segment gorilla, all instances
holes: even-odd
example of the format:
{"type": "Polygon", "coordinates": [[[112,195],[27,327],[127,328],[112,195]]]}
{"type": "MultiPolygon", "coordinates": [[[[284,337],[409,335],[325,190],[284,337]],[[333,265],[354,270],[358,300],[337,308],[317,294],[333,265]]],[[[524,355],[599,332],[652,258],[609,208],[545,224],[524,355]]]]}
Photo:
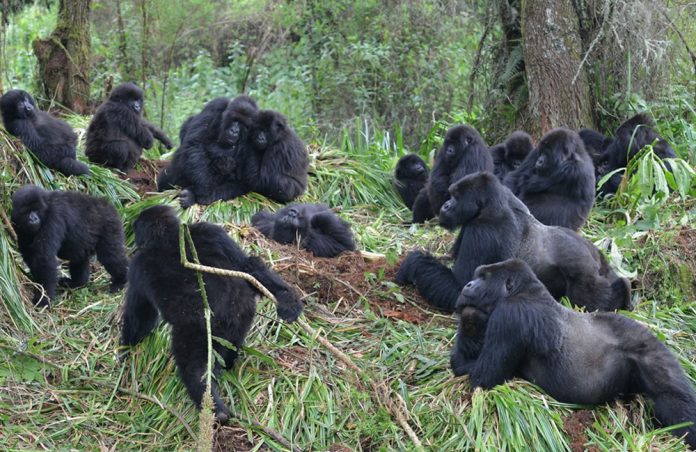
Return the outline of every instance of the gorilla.
{"type": "Polygon", "coordinates": [[[304,144],[288,124],[286,118],[278,112],[270,110],[261,110],[256,114],[252,133],[253,157],[245,175],[247,179],[252,185],[254,191],[280,203],[288,203],[303,194],[307,187],[307,176],[309,163],[307,151],[304,144]]]}
{"type": "Polygon", "coordinates": [[[429,171],[425,162],[417,154],[410,154],[401,157],[397,163],[394,174],[394,185],[405,204],[410,209],[412,209],[416,198],[420,191],[424,188],[429,176],[429,171]]]}
{"type": "Polygon", "coordinates": [[[428,203],[418,200],[416,202],[420,208],[413,210],[413,223],[422,222],[435,216],[449,196],[448,189],[450,185],[468,174],[480,171],[493,171],[494,167],[492,158],[487,146],[477,131],[471,127],[463,125],[459,125],[448,129],[443,145],[436,155],[432,171],[427,185],[428,203]]]}
{"type": "Polygon", "coordinates": [[[39,109],[35,101],[29,93],[21,90],[10,90],[0,98],[0,111],[5,127],[10,134],[19,138],[26,147],[30,149],[43,164],[68,176],[73,175],[82,175],[90,172],[89,167],[76,159],[77,136],[68,124],[39,109]]]}
{"type": "Polygon", "coordinates": [[[518,168],[527,156],[534,148],[533,142],[531,136],[522,131],[514,131],[505,142],[495,146],[490,149],[494,165],[494,173],[502,182],[506,175],[518,168]]]}
{"type": "MultiPolygon", "coordinates": [[[[172,327],[172,350],[179,375],[194,403],[200,408],[205,387],[203,380],[208,357],[203,303],[195,271],[182,267],[179,249],[179,220],[172,207],[161,205],[145,209],[133,223],[137,249],[129,270],[129,282],[124,305],[120,344],[124,346],[134,346],[153,330],[160,314],[172,327]]],[[[268,269],[260,258],[247,256],[222,228],[210,223],[202,222],[190,225],[190,233],[201,264],[214,267],[250,273],[277,298],[277,315],[288,323],[296,320],[304,307],[290,287],[274,272],[268,269]]],[[[243,279],[203,274],[208,302],[212,311],[212,335],[231,343],[235,348],[228,348],[216,340],[213,345],[215,351],[224,361],[224,368],[231,369],[255,316],[255,300],[259,294],[256,288],[243,279]]],[[[230,411],[220,397],[214,378],[211,390],[214,401],[216,419],[223,424],[229,419],[230,411]]],[[[223,368],[217,359],[214,372],[217,377],[223,368]]],[[[192,260],[190,248],[187,243],[187,259],[192,260]]]]}
{"type": "Polygon", "coordinates": [[[505,183],[527,206],[532,214],[543,224],[554,226],[563,226],[577,231],[584,225],[594,202],[595,192],[595,177],[593,164],[577,132],[564,128],[557,128],[547,133],[540,141],[537,147],[524,161],[520,167],[505,178],[505,183]]]}
{"type": "Polygon", "coordinates": [[[451,198],[441,207],[439,219],[441,226],[451,230],[461,227],[452,251],[455,261],[452,270],[442,264],[434,257],[421,251],[411,252],[403,261],[396,275],[398,284],[414,283],[429,303],[441,309],[452,311],[463,284],[472,279],[475,269],[480,265],[495,263],[510,258],[520,258],[528,263],[556,299],[566,295],[574,305],[585,307],[588,311],[630,308],[630,286],[627,280],[618,276],[610,267],[606,259],[594,245],[570,229],[544,225],[534,218],[524,204],[491,173],[481,172],[464,177],[450,187],[451,198]]]}
{"type": "Polygon", "coordinates": [[[287,244],[298,242],[302,248],[309,250],[317,257],[334,257],[344,251],[354,251],[356,247],[350,225],[335,214],[325,204],[297,204],[284,207],[274,214],[267,211],[260,211],[252,217],[252,224],[266,236],[280,243],[287,244]]]}
{"type": "MultiPolygon", "coordinates": [[[[676,153],[666,140],[661,137],[654,129],[655,123],[651,117],[645,113],[639,113],[622,123],[617,130],[614,139],[607,146],[599,159],[599,165],[602,169],[600,177],[620,168],[626,168],[630,160],[646,145],[652,145],[654,153],[661,159],[677,157],[676,153]]],[[[623,176],[620,172],[610,177],[599,190],[600,194],[612,194],[617,191],[623,176]]],[[[671,170],[669,164],[665,163],[667,169],[671,170]]]]}
{"type": "Polygon", "coordinates": [[[603,159],[604,151],[615,141],[611,138],[607,137],[601,133],[591,129],[583,128],[578,133],[585,146],[587,152],[590,156],[592,158],[595,169],[596,181],[606,172],[606,165],[603,165],[604,161],[603,159]]]}
{"type": "Polygon", "coordinates": [[[174,146],[164,132],[149,122],[142,118],[143,100],[143,91],[133,83],[124,83],[114,89],[106,102],[99,107],[88,127],[86,134],[86,154],[90,161],[120,170],[125,173],[134,167],[142,154],[143,148],[150,149],[153,144],[153,139],[159,140],[168,150],[174,146]]]}
{"type": "Polygon", "coordinates": [[[258,172],[258,166],[249,142],[249,136],[254,118],[258,110],[256,103],[249,96],[240,96],[231,101],[225,98],[218,98],[209,102],[198,115],[193,116],[185,122],[180,133],[182,144],[176,152],[170,164],[159,173],[158,186],[159,191],[179,186],[183,188],[179,198],[182,207],[187,208],[194,204],[209,204],[218,200],[232,199],[251,191],[251,182],[245,174],[258,172]]]}
{"type": "Polygon", "coordinates": [[[63,191],[47,191],[35,185],[25,185],[13,194],[11,222],[18,238],[18,246],[23,259],[29,267],[33,281],[41,285],[44,291],[36,290],[32,301],[38,306],[46,306],[55,299],[57,283],[72,288],[83,286],[88,282],[90,273],[90,258],[94,253],[112,277],[111,292],[119,290],[126,282],[128,263],[125,253],[123,228],[118,212],[108,201],[77,192],[63,191]],[[57,268],[59,264],[57,258],[69,260],[70,278],[62,278],[59,282],[57,268]]]}
{"type": "Polygon", "coordinates": [[[640,393],[652,400],[656,419],[665,427],[689,421],[693,424],[671,431],[676,436],[686,435],[685,442],[696,449],[696,393],[676,358],[647,328],[632,319],[613,313],[579,313],[558,304],[526,263],[515,258],[503,262],[477,267],[473,280],[464,285],[455,307],[463,314],[451,356],[451,366],[455,375],[468,374],[472,386],[488,389],[516,377],[531,381],[560,402],[584,405],[602,404],[616,398],[640,393]]]}

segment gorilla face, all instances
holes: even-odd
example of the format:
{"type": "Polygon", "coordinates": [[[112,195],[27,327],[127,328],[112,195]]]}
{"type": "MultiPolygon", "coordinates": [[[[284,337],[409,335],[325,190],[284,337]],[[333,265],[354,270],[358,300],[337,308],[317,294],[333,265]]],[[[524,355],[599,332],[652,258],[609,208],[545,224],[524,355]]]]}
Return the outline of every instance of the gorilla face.
{"type": "Polygon", "coordinates": [[[45,198],[43,189],[33,185],[27,185],[18,190],[12,197],[13,212],[11,218],[12,223],[15,229],[33,235],[39,231],[42,225],[42,221],[48,208],[45,198]]]}
{"type": "Polygon", "coordinates": [[[562,128],[549,133],[543,137],[538,146],[539,155],[535,163],[535,173],[544,177],[549,176],[565,165],[565,163],[575,160],[575,155],[573,150],[578,146],[582,146],[582,142],[562,128]]]}
{"type": "Polygon", "coordinates": [[[109,97],[109,101],[121,104],[132,110],[136,115],[141,115],[143,106],[144,94],[140,88],[131,83],[125,83],[115,88],[109,97]]]}
{"type": "Polygon", "coordinates": [[[474,278],[465,285],[456,303],[457,311],[477,310],[488,318],[495,308],[498,301],[503,300],[516,294],[519,288],[536,278],[527,264],[520,260],[513,259],[494,264],[479,266],[474,273],[474,278]]]}
{"type": "Polygon", "coordinates": [[[446,134],[442,149],[445,160],[449,166],[455,166],[472,145],[481,146],[485,147],[479,134],[472,127],[461,125],[451,128],[446,134]]]}
{"type": "Polygon", "coordinates": [[[500,202],[497,192],[501,187],[496,188],[495,184],[500,185],[496,177],[486,171],[469,175],[461,179],[449,188],[451,196],[441,207],[439,218],[440,225],[450,230],[468,223],[484,215],[495,212],[488,206],[495,206],[495,202],[500,202]]]}
{"type": "Polygon", "coordinates": [[[2,112],[4,118],[23,119],[31,119],[35,117],[37,108],[34,100],[30,94],[22,90],[9,90],[0,100],[0,109],[2,112]]]}
{"type": "Polygon", "coordinates": [[[307,231],[308,227],[308,218],[304,210],[293,206],[285,208],[278,212],[273,229],[273,239],[279,242],[286,244],[293,243],[296,239],[298,234],[301,235],[307,231]]]}
{"type": "Polygon", "coordinates": [[[256,148],[260,150],[264,150],[284,139],[287,127],[286,121],[283,115],[274,111],[268,110],[261,110],[256,117],[255,124],[255,129],[253,134],[252,141],[256,148]]]}
{"type": "Polygon", "coordinates": [[[256,113],[255,104],[253,106],[245,102],[237,102],[233,101],[223,114],[222,127],[217,143],[224,147],[232,147],[247,139],[248,133],[252,126],[253,120],[256,113]]]}
{"type": "Polygon", "coordinates": [[[396,168],[395,173],[396,178],[400,180],[425,180],[427,177],[427,168],[421,158],[414,154],[412,154],[402,158],[396,168]]]}
{"type": "Polygon", "coordinates": [[[505,143],[506,153],[506,160],[511,170],[517,169],[528,154],[532,152],[533,148],[533,144],[531,138],[527,133],[520,131],[515,131],[511,135],[505,143]]]}

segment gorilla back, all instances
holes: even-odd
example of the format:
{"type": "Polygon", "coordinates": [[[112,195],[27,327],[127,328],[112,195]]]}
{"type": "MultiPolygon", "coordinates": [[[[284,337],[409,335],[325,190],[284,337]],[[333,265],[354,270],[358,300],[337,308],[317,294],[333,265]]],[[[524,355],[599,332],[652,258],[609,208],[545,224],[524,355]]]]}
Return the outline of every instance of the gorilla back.
{"type": "Polygon", "coordinates": [[[693,424],[672,431],[677,437],[686,434],[685,442],[696,448],[696,394],[689,380],[673,355],[650,331],[636,321],[614,313],[578,313],[557,303],[527,264],[519,260],[509,260],[477,268],[473,279],[463,288],[456,307],[469,322],[474,311],[478,316],[474,322],[478,327],[472,333],[468,323],[461,322],[451,357],[452,368],[455,375],[469,374],[471,385],[488,389],[518,376],[539,386],[550,395],[561,402],[579,404],[601,404],[621,396],[641,393],[653,401],[655,417],[665,427],[689,421],[693,424]]]}

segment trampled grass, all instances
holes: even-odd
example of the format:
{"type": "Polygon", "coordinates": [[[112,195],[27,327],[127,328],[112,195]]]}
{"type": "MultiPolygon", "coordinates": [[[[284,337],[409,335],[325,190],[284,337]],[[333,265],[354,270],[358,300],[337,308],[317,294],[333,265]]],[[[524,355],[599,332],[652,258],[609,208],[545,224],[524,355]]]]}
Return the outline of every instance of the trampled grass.
{"type": "MultiPolygon", "coordinates": [[[[221,394],[238,418],[215,432],[217,450],[282,450],[287,448],[269,434],[272,429],[299,450],[415,450],[415,443],[374,388],[383,384],[424,448],[435,450],[643,450],[684,451],[685,445],[654,424],[645,401],[616,402],[595,408],[573,406],[557,402],[526,381],[516,380],[489,391],[471,390],[467,378],[453,378],[449,370],[449,353],[456,329],[456,318],[425,308],[413,291],[397,287],[390,279],[398,257],[411,248],[422,247],[444,256],[454,237],[434,224],[413,227],[402,223],[410,218],[390,184],[389,174],[401,151],[398,141],[362,133],[362,139],[344,139],[338,149],[323,145],[311,146],[310,190],[300,201],[328,203],[352,223],[361,249],[386,256],[388,264],[354,267],[329,275],[321,273],[327,263],[311,259],[289,247],[270,245],[249,227],[249,219],[257,210],[278,206],[257,195],[188,210],[181,215],[187,221],[205,220],[220,223],[250,252],[258,253],[292,282],[299,282],[307,303],[304,318],[320,337],[297,325],[280,323],[269,300],[260,299],[257,317],[238,365],[220,377],[221,394]],[[359,375],[319,341],[321,336],[350,357],[363,373],[359,375]]],[[[170,353],[168,328],[162,325],[121,363],[117,358],[119,308],[124,293],[108,294],[108,276],[97,263],[88,287],[62,292],[51,311],[37,311],[20,295],[28,280],[7,224],[0,226],[0,449],[187,450],[197,447],[198,415],[177,377],[170,353]]],[[[696,289],[694,281],[696,237],[693,198],[674,195],[666,202],[644,203],[632,208],[600,202],[583,234],[605,249],[613,262],[634,277],[636,310],[626,314],[646,324],[676,354],[692,380],[696,382],[696,289]]],[[[132,219],[147,205],[166,202],[178,207],[174,192],[140,197],[129,185],[109,171],[94,167],[89,180],[52,176],[0,133],[3,190],[2,211],[9,214],[9,193],[28,180],[51,188],[86,189],[118,204],[129,232],[132,219]]]]}

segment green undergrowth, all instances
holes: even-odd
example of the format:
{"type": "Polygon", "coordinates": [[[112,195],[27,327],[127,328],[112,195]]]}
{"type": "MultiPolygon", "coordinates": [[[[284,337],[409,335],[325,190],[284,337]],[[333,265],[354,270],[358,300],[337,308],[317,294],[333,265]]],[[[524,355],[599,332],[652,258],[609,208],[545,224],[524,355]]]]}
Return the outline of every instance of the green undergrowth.
{"type": "MultiPolygon", "coordinates": [[[[28,281],[6,223],[0,229],[0,449],[23,449],[186,450],[196,448],[198,415],[179,380],[169,350],[169,328],[161,326],[120,363],[117,358],[119,308],[124,293],[108,293],[109,277],[97,263],[89,286],[61,293],[51,311],[36,311],[19,291],[28,281]]],[[[685,445],[651,422],[650,406],[641,399],[591,408],[558,403],[529,383],[516,380],[488,391],[472,391],[466,377],[453,379],[447,365],[456,327],[455,317],[429,311],[426,321],[415,323],[388,317],[377,301],[360,295],[354,300],[321,297],[321,286],[306,297],[305,320],[348,356],[374,381],[386,383],[404,402],[404,412],[412,429],[428,450],[568,450],[576,446],[606,450],[685,450],[685,445]],[[580,409],[591,409],[589,417],[575,430],[568,426],[580,409]]],[[[354,450],[414,450],[414,444],[387,408],[378,403],[369,385],[361,384],[350,369],[299,325],[280,323],[270,302],[263,299],[239,363],[220,377],[221,394],[238,418],[216,432],[220,451],[235,447],[285,449],[257,425],[274,430],[301,450],[336,450],[340,444],[354,450]]],[[[696,381],[696,303],[694,282],[696,237],[692,180],[687,192],[656,195],[628,187],[620,199],[599,201],[582,233],[603,249],[614,265],[633,280],[635,311],[626,314],[647,325],[677,356],[692,381],[696,381]]],[[[410,217],[390,184],[390,173],[403,148],[398,139],[365,129],[344,136],[336,147],[324,143],[312,144],[309,192],[300,201],[328,203],[352,224],[361,249],[385,255],[391,264],[407,250],[418,247],[445,255],[454,237],[434,223],[418,226],[404,224],[410,217]]],[[[29,181],[50,188],[76,189],[109,198],[122,213],[132,251],[131,221],[148,205],[168,203],[178,208],[175,191],[139,196],[130,185],[109,171],[93,166],[91,177],[67,178],[49,172],[0,132],[2,211],[9,215],[9,196],[14,189],[29,181]]],[[[272,266],[290,265],[278,253],[266,250],[250,239],[249,219],[257,210],[280,207],[253,193],[238,199],[180,212],[185,221],[207,220],[221,224],[250,252],[261,254],[272,266]]],[[[420,301],[378,272],[363,275],[387,297],[405,309],[423,310],[420,301]]],[[[85,125],[83,118],[70,118],[74,125],[85,125]]]]}

